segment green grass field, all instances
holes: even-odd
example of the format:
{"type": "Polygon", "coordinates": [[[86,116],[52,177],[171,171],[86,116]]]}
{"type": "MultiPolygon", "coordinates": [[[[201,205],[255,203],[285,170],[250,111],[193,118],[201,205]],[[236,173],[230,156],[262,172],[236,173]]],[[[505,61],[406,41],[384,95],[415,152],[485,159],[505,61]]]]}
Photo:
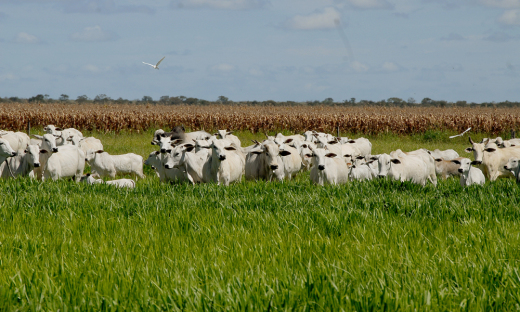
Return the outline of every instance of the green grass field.
{"type": "MultiPolygon", "coordinates": [[[[310,183],[308,173],[300,174],[295,180],[286,182],[244,182],[226,187],[212,185],[161,184],[148,167],[146,179],[138,181],[135,190],[122,190],[103,185],[76,184],[70,181],[42,182],[25,179],[0,181],[0,310],[42,311],[193,310],[318,310],[371,311],[376,310],[423,311],[488,310],[499,311],[520,309],[520,190],[514,181],[502,179],[481,187],[460,188],[458,180],[439,181],[438,188],[382,180],[350,183],[342,186],[317,187],[310,183]]],[[[404,137],[391,136],[371,137],[374,154],[397,149],[410,150],[418,148],[453,148],[463,155],[467,137],[448,140],[442,132],[404,137]]],[[[157,147],[150,145],[152,131],[142,134],[91,134],[101,139],[107,151],[113,154],[135,152],[145,157],[157,147]]],[[[247,133],[237,133],[244,141],[262,136],[247,133]]]]}

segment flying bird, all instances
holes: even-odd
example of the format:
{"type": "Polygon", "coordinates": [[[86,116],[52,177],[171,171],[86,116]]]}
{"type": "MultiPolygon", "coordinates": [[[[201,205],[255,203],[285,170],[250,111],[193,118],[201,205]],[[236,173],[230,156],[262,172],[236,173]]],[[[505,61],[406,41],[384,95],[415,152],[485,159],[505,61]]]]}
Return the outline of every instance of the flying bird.
{"type": "Polygon", "coordinates": [[[449,139],[457,137],[462,136],[471,129],[471,127],[469,128],[462,133],[457,135],[452,136],[448,137],[451,138],[449,139]]]}
{"type": "Polygon", "coordinates": [[[160,63],[164,60],[165,57],[164,57],[159,61],[158,61],[156,65],[151,64],[144,62],[143,63],[147,65],[149,65],[156,69],[160,69],[158,67],[160,63]]]}

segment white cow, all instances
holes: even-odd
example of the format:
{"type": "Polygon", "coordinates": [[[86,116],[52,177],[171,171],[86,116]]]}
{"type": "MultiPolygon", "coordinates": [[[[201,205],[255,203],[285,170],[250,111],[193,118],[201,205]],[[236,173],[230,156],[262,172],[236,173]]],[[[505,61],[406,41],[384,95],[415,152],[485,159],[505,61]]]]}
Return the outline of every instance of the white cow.
{"type": "Polygon", "coordinates": [[[235,147],[241,147],[241,143],[240,139],[236,136],[232,134],[233,132],[234,131],[221,130],[217,130],[217,133],[213,134],[219,139],[226,139],[235,144],[235,147]]]}
{"type": "Polygon", "coordinates": [[[90,174],[86,174],[88,175],[82,176],[80,181],[91,185],[94,184],[103,184],[112,185],[119,188],[135,188],[135,181],[131,179],[122,179],[107,181],[106,182],[101,179],[96,179],[92,176],[90,174]]]}
{"type": "MultiPolygon", "coordinates": [[[[300,155],[296,149],[286,144],[280,144],[279,147],[280,152],[286,156],[282,157],[282,161],[284,168],[284,174],[285,178],[291,180],[293,176],[297,174],[301,170],[302,164],[302,159],[300,155]]],[[[287,139],[292,140],[293,139],[287,139]]]]}
{"type": "MultiPolygon", "coordinates": [[[[435,159],[435,164],[436,174],[445,180],[446,179],[453,176],[460,176],[460,174],[458,170],[459,169],[459,165],[455,164],[452,160],[445,160],[440,158],[436,158],[438,159],[435,159]]],[[[457,158],[454,159],[459,161],[464,158],[461,157],[457,158]]]]}
{"type": "Polygon", "coordinates": [[[40,150],[39,146],[35,145],[29,145],[26,150],[13,157],[8,158],[7,161],[0,163],[0,177],[5,178],[15,178],[19,176],[29,176],[34,177],[33,171],[35,167],[40,167],[40,163],[39,158],[40,150]]]}
{"type": "Polygon", "coordinates": [[[455,159],[460,157],[458,153],[454,150],[453,149],[449,149],[442,151],[438,149],[433,150],[435,151],[430,151],[426,149],[420,149],[429,153],[434,159],[438,159],[449,160],[455,159]]]}
{"type": "Polygon", "coordinates": [[[17,155],[17,151],[16,153],[13,148],[12,148],[7,140],[0,138],[0,163],[4,162],[7,158],[12,157],[17,155]]]}
{"type": "Polygon", "coordinates": [[[520,140],[519,138],[515,138],[507,140],[503,140],[502,138],[497,138],[496,143],[499,147],[509,147],[520,146],[520,140]]]}
{"type": "Polygon", "coordinates": [[[452,160],[452,162],[460,166],[458,172],[461,174],[460,179],[460,183],[462,187],[468,186],[474,184],[478,184],[483,185],[485,182],[485,177],[480,169],[472,166],[473,162],[468,158],[463,158],[460,160],[452,160]]]}
{"type": "Polygon", "coordinates": [[[218,183],[218,185],[223,184],[227,186],[232,182],[239,182],[241,179],[244,171],[245,163],[245,158],[229,141],[223,140],[214,140],[211,145],[212,150],[211,163],[211,180],[218,183]]]}
{"type": "Polygon", "coordinates": [[[267,157],[264,155],[265,151],[262,144],[255,144],[248,152],[246,156],[245,163],[245,176],[246,180],[250,180],[267,179],[267,170],[266,161],[267,157]]]}
{"type": "Polygon", "coordinates": [[[426,168],[427,171],[429,175],[429,181],[436,186],[437,184],[437,177],[436,172],[435,161],[431,155],[425,150],[420,149],[418,150],[408,152],[404,152],[399,149],[397,149],[397,150],[390,153],[390,156],[393,157],[407,155],[413,155],[418,156],[424,161],[426,168]]]}
{"type": "Polygon", "coordinates": [[[186,143],[176,146],[173,150],[171,154],[168,154],[168,159],[165,164],[165,168],[181,169],[184,170],[188,181],[189,181],[193,184],[198,183],[207,183],[212,182],[212,173],[211,169],[212,161],[207,155],[207,151],[203,150],[198,153],[192,152],[195,148],[193,144],[186,143]]]}
{"type": "Polygon", "coordinates": [[[34,170],[34,174],[38,180],[43,180],[43,176],[44,170],[47,164],[47,160],[53,155],[51,154],[58,152],[58,148],[56,142],[56,136],[52,134],[44,134],[43,136],[33,135],[33,136],[41,140],[40,147],[40,167],[36,167],[34,170]]]}
{"type": "Polygon", "coordinates": [[[281,151],[279,145],[269,140],[263,142],[263,155],[265,159],[264,163],[266,176],[262,178],[270,181],[275,178],[281,181],[285,178],[285,172],[286,172],[284,164],[282,157],[287,156],[292,153],[288,151],[281,151]]]}
{"type": "Polygon", "coordinates": [[[349,178],[349,172],[345,161],[338,155],[326,149],[317,148],[312,150],[312,154],[308,156],[312,157],[312,167],[310,171],[310,177],[312,182],[319,185],[332,184],[336,185],[348,182],[349,178]]]}
{"type": "Polygon", "coordinates": [[[372,145],[372,143],[367,139],[362,137],[354,140],[349,140],[345,145],[349,144],[353,146],[359,150],[359,154],[357,155],[366,156],[364,157],[371,155],[372,145]]]}
{"type": "Polygon", "coordinates": [[[285,141],[289,139],[301,141],[305,141],[305,137],[303,135],[299,134],[292,135],[286,136],[281,133],[278,133],[275,138],[285,141]]]}
{"type": "Polygon", "coordinates": [[[139,155],[131,153],[120,155],[111,155],[101,150],[96,151],[92,150],[89,150],[86,155],[85,159],[96,173],[101,177],[108,176],[114,179],[117,173],[127,173],[134,174],[141,178],[145,177],[143,173],[143,157],[139,155]]]}
{"type": "Polygon", "coordinates": [[[151,152],[149,156],[144,163],[144,164],[152,167],[156,172],[161,182],[177,182],[188,181],[184,170],[176,169],[177,168],[167,169],[165,167],[165,162],[166,164],[168,154],[162,154],[158,151],[153,151],[155,152],[151,152]]]}
{"type": "Polygon", "coordinates": [[[520,164],[519,162],[520,158],[516,157],[511,157],[508,162],[504,167],[504,169],[511,171],[515,177],[517,182],[520,182],[520,177],[519,173],[520,169],[520,164]]]}
{"type": "Polygon", "coordinates": [[[68,138],[67,137],[67,141],[72,142],[73,145],[77,146],[86,154],[88,150],[102,150],[104,149],[102,144],[100,140],[96,138],[92,137],[82,138],[76,135],[68,138]]]}
{"type": "Polygon", "coordinates": [[[42,180],[46,180],[50,179],[55,180],[70,177],[74,178],[76,182],[80,181],[85,165],[85,154],[78,147],[71,145],[59,146],[56,152],[50,152],[46,149],[40,149],[40,162],[43,163],[42,158],[46,158],[45,165],[43,168],[43,173],[42,180]]]}
{"type": "Polygon", "coordinates": [[[306,141],[293,140],[290,144],[290,146],[295,147],[299,154],[302,159],[302,169],[305,170],[310,170],[310,168],[312,164],[312,158],[307,155],[312,155],[312,153],[311,149],[315,149],[317,147],[314,143],[306,141]]]}
{"type": "Polygon", "coordinates": [[[429,173],[423,159],[417,155],[411,155],[401,154],[395,157],[392,157],[387,154],[381,154],[378,158],[378,170],[379,168],[378,176],[382,178],[386,177],[403,182],[408,181],[425,186],[429,176],[429,173]]]}
{"type": "Polygon", "coordinates": [[[55,135],[60,136],[66,139],[67,138],[75,135],[83,138],[83,134],[78,130],[74,128],[61,129],[61,128],[56,127],[53,125],[49,125],[43,128],[43,129],[46,133],[55,135]]]}
{"type": "Polygon", "coordinates": [[[494,143],[475,143],[470,139],[470,143],[472,143],[472,147],[466,149],[467,153],[473,151],[475,159],[475,164],[482,165],[482,169],[484,173],[490,181],[495,181],[498,177],[504,178],[513,177],[512,173],[504,168],[508,161],[512,157],[520,157],[520,146],[504,148],[500,148],[494,143]]]}
{"type": "Polygon", "coordinates": [[[0,136],[4,140],[8,141],[12,149],[16,151],[21,151],[25,150],[30,143],[30,137],[26,134],[22,132],[7,132],[9,133],[0,136]]]}
{"type": "Polygon", "coordinates": [[[349,176],[351,180],[372,180],[373,176],[373,173],[370,167],[365,163],[366,164],[356,164],[351,166],[349,170],[349,176]]]}

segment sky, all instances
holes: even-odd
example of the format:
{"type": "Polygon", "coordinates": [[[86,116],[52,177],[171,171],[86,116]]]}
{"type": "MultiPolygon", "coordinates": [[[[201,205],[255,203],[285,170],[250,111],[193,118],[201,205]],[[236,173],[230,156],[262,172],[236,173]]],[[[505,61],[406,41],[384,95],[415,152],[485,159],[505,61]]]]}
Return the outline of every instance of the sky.
{"type": "Polygon", "coordinates": [[[419,102],[426,97],[436,100],[480,102],[520,101],[520,0],[154,0],[0,0],[0,97],[16,96],[23,98],[44,94],[56,99],[65,93],[72,99],[84,94],[91,98],[103,93],[112,98],[139,99],[147,95],[157,100],[162,96],[183,96],[211,100],[223,95],[234,101],[311,101],[332,98],[338,102],[353,98],[376,101],[396,97],[406,100],[412,98],[419,102]],[[141,62],[154,63],[165,57],[157,70],[141,62]]]}

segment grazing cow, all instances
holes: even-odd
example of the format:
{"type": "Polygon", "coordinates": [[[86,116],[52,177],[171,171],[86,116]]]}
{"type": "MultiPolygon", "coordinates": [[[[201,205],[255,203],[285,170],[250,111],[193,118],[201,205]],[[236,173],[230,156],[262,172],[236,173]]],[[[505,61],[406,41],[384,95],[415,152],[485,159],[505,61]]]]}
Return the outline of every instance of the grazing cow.
{"type": "Polygon", "coordinates": [[[399,149],[397,149],[397,150],[390,153],[390,156],[393,157],[405,155],[413,155],[421,157],[421,158],[424,162],[426,167],[426,169],[429,175],[428,179],[432,184],[437,185],[437,177],[436,172],[435,161],[431,155],[426,151],[421,149],[413,151],[408,152],[404,152],[399,149]]]}
{"type": "Polygon", "coordinates": [[[211,163],[211,180],[218,183],[218,185],[223,184],[227,187],[231,182],[240,181],[244,171],[245,159],[241,153],[237,149],[237,148],[225,140],[215,140],[211,143],[212,155],[210,159],[211,163]]]}
{"type": "Polygon", "coordinates": [[[16,151],[21,151],[25,150],[30,143],[30,137],[26,134],[22,132],[7,132],[9,133],[0,136],[4,140],[8,141],[12,149],[16,151]]]}
{"type": "Polygon", "coordinates": [[[449,149],[442,151],[438,149],[433,150],[435,151],[430,151],[426,149],[421,149],[419,150],[423,150],[430,154],[434,159],[438,159],[449,160],[455,159],[460,157],[458,153],[454,150],[453,149],[449,149]]]}
{"type": "MultiPolygon", "coordinates": [[[[435,166],[436,174],[445,180],[446,179],[453,176],[459,176],[460,174],[458,170],[459,169],[459,165],[451,161],[453,160],[445,160],[440,158],[436,158],[438,159],[435,159],[435,166]]],[[[459,161],[464,158],[461,157],[457,158],[454,159],[459,161]]]]}
{"type": "MultiPolygon", "coordinates": [[[[45,164],[43,171],[42,180],[46,180],[50,179],[55,180],[70,177],[74,178],[76,182],[80,181],[85,165],[85,154],[78,147],[71,145],[64,145],[66,146],[61,146],[55,151],[49,151],[42,146],[41,153],[40,162],[45,164]],[[47,159],[44,162],[41,158],[47,159]]],[[[42,145],[46,144],[42,142],[42,145]]]]}
{"type": "Polygon", "coordinates": [[[520,157],[520,146],[504,148],[500,148],[494,143],[475,143],[469,138],[471,144],[472,142],[472,147],[466,149],[467,153],[473,151],[475,158],[475,164],[481,165],[483,166],[482,170],[487,177],[489,181],[495,181],[498,177],[504,178],[513,177],[512,173],[504,168],[508,161],[512,157],[520,157]]]}
{"type": "Polygon", "coordinates": [[[331,152],[325,148],[317,148],[312,150],[312,154],[310,155],[313,164],[310,173],[310,177],[312,182],[319,185],[332,184],[336,185],[348,182],[349,178],[349,172],[346,163],[341,157],[336,154],[331,152]]]}
{"type": "Polygon", "coordinates": [[[131,153],[120,155],[111,155],[101,150],[96,151],[92,150],[89,150],[86,155],[85,159],[96,173],[99,177],[109,176],[114,179],[117,173],[129,173],[134,174],[141,178],[145,177],[143,173],[143,158],[139,155],[131,153]]]}
{"type": "Polygon", "coordinates": [[[485,182],[485,177],[480,169],[472,166],[476,162],[472,162],[469,158],[463,158],[459,160],[453,160],[451,161],[459,166],[458,172],[461,174],[460,179],[460,183],[462,187],[468,186],[474,184],[478,184],[483,185],[485,182]]]}
{"type": "Polygon", "coordinates": [[[360,152],[356,156],[360,155],[365,157],[371,155],[372,145],[372,144],[368,139],[364,138],[360,138],[353,140],[349,140],[345,145],[349,145],[349,144],[355,147],[360,152]]]}
{"type": "Polygon", "coordinates": [[[92,137],[82,138],[76,135],[71,137],[67,138],[67,141],[72,142],[73,145],[77,146],[86,154],[88,150],[103,150],[103,146],[100,140],[96,138],[92,137]]]}
{"type": "Polygon", "coordinates": [[[240,139],[236,136],[232,134],[233,132],[234,131],[221,130],[217,130],[217,133],[213,134],[219,139],[226,139],[235,144],[235,147],[241,147],[241,143],[240,139]]]}
{"type": "Polygon", "coordinates": [[[511,171],[512,173],[515,177],[517,182],[520,182],[520,177],[519,173],[520,169],[520,164],[519,162],[520,158],[516,157],[511,157],[508,161],[508,162],[504,167],[504,169],[511,171]]]}
{"type": "Polygon", "coordinates": [[[154,151],[156,152],[151,152],[144,164],[152,167],[156,172],[161,182],[173,182],[171,183],[186,181],[187,179],[186,175],[184,170],[174,168],[170,169],[166,169],[165,166],[167,159],[168,154],[162,154],[158,151],[154,151]]]}
{"type": "Polygon", "coordinates": [[[19,176],[29,176],[34,177],[33,171],[35,167],[40,167],[40,163],[39,158],[40,150],[39,146],[35,145],[29,145],[23,153],[18,153],[18,155],[8,158],[7,161],[0,163],[0,177],[5,178],[15,178],[19,176]]]}
{"type": "Polygon", "coordinates": [[[122,179],[107,181],[106,182],[101,179],[96,179],[89,174],[85,175],[86,176],[81,177],[80,181],[91,185],[94,184],[104,184],[111,185],[115,186],[119,188],[135,188],[135,181],[131,179],[122,179]]]}
{"type": "Polygon", "coordinates": [[[379,168],[378,176],[381,178],[389,177],[395,180],[399,180],[402,182],[407,181],[424,186],[429,177],[429,173],[425,164],[421,156],[417,155],[407,155],[403,153],[393,157],[387,154],[381,154],[378,158],[378,170],[379,168]]]}

